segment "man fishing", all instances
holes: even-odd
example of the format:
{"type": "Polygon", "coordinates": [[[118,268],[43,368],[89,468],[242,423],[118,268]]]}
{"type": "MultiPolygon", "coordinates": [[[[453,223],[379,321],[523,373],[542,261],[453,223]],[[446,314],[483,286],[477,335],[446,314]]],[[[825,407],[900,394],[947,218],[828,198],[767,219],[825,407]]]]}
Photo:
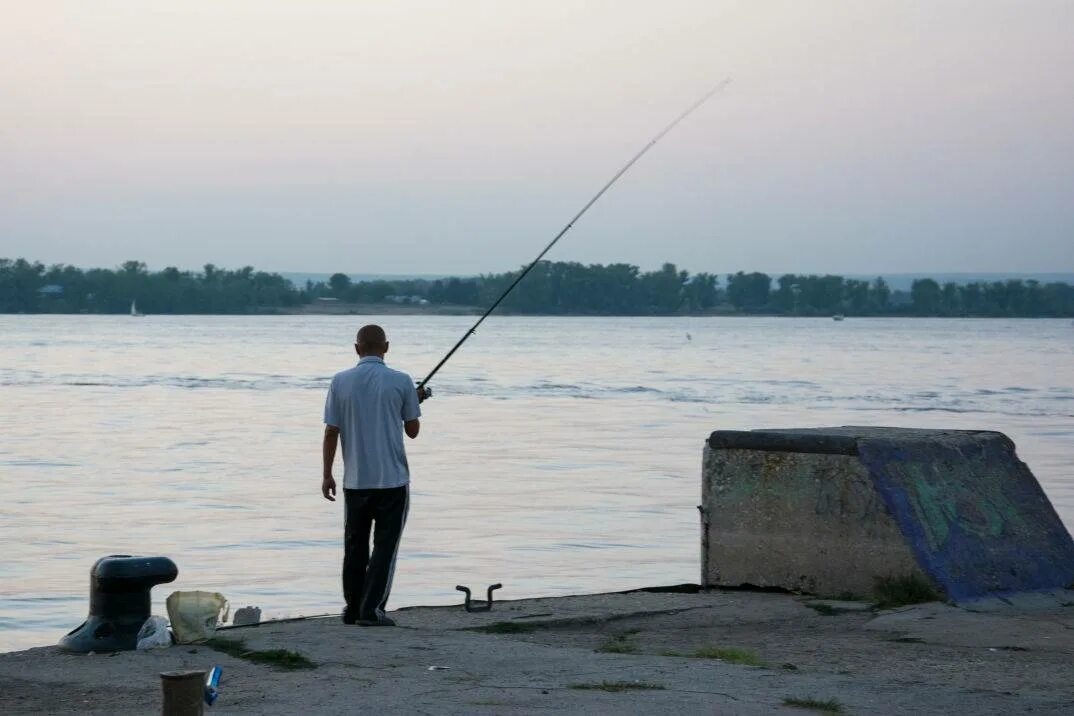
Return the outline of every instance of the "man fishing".
{"type": "Polygon", "coordinates": [[[355,348],[359,358],[358,365],[334,375],[327,396],[324,413],[323,466],[322,494],[328,501],[335,501],[337,487],[332,471],[338,440],[343,442],[345,520],[344,553],[342,577],[345,606],[342,616],[343,623],[365,626],[395,626],[385,612],[393,578],[397,553],[409,506],[409,470],[402,437],[403,431],[412,440],[419,435],[420,404],[428,394],[422,387],[416,388],[407,374],[389,368],[383,360],[389,346],[385,331],[379,325],[362,326],[357,335],[355,348]],[[373,547],[371,556],[369,546],[371,528],[373,533],[373,547]]]}

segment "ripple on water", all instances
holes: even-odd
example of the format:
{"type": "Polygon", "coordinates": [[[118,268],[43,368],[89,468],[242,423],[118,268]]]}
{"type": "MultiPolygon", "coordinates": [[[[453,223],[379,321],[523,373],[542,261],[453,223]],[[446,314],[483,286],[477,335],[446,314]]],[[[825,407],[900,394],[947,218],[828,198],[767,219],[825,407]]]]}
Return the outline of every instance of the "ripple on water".
{"type": "Polygon", "coordinates": [[[635,544],[618,543],[612,542],[595,542],[591,543],[569,542],[556,543],[555,547],[565,549],[583,549],[590,550],[613,549],[643,549],[643,546],[635,544]]]}
{"type": "Polygon", "coordinates": [[[316,540],[262,540],[247,542],[223,543],[196,546],[192,545],[186,548],[187,551],[196,552],[217,552],[224,553],[236,551],[246,552],[251,551],[275,551],[293,549],[323,548],[327,547],[336,548],[339,544],[339,538],[316,540]]]}

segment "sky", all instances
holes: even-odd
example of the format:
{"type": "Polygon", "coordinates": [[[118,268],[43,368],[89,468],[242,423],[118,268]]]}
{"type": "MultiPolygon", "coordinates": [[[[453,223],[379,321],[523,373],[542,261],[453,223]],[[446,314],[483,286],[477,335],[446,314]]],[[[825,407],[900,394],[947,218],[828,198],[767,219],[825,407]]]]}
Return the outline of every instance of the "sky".
{"type": "Polygon", "coordinates": [[[250,265],[273,271],[429,274],[472,274],[512,269],[529,261],[620,166],[676,115],[724,77],[732,83],[653,149],[565,237],[548,258],[593,263],[628,262],[649,270],[668,260],[692,271],[845,272],[1074,272],[1074,1],[878,0],[445,1],[97,0],[0,1],[0,256],[107,267],[138,258],[153,268],[250,265]]]}

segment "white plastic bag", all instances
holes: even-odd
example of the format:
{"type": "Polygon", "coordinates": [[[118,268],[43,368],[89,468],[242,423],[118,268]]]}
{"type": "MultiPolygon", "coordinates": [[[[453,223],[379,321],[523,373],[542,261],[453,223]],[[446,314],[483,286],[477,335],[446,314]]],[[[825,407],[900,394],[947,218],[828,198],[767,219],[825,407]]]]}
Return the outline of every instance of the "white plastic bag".
{"type": "Polygon", "coordinates": [[[169,624],[167,619],[159,616],[150,616],[142,626],[137,636],[137,650],[144,650],[159,648],[171,647],[171,635],[168,628],[169,624]]]}
{"type": "Polygon", "coordinates": [[[228,603],[225,597],[219,593],[198,591],[175,591],[166,600],[167,609],[171,622],[172,629],[178,643],[194,643],[206,640],[212,636],[218,624],[227,620],[228,612],[228,603]]]}

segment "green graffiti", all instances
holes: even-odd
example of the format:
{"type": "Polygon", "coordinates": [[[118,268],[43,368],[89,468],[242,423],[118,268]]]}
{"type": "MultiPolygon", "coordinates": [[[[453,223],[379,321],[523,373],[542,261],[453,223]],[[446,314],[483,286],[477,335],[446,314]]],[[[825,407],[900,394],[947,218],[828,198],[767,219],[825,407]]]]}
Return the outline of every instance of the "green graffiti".
{"type": "MultiPolygon", "coordinates": [[[[935,551],[945,544],[950,532],[950,523],[957,520],[957,508],[953,500],[946,497],[947,491],[944,486],[935,484],[924,473],[923,466],[919,464],[905,464],[900,466],[910,479],[912,490],[909,496],[919,522],[923,528],[931,550],[935,551]]],[[[893,466],[888,466],[890,471],[893,466]]]]}
{"type": "Polygon", "coordinates": [[[1003,471],[992,468],[982,459],[968,460],[961,454],[957,462],[961,466],[956,474],[950,463],[931,461],[927,463],[900,462],[887,465],[888,474],[901,475],[913,508],[931,549],[935,551],[941,549],[949,538],[953,527],[978,537],[992,539],[1023,530],[1024,526],[1017,510],[1003,489],[1005,475],[1003,471]]]}

